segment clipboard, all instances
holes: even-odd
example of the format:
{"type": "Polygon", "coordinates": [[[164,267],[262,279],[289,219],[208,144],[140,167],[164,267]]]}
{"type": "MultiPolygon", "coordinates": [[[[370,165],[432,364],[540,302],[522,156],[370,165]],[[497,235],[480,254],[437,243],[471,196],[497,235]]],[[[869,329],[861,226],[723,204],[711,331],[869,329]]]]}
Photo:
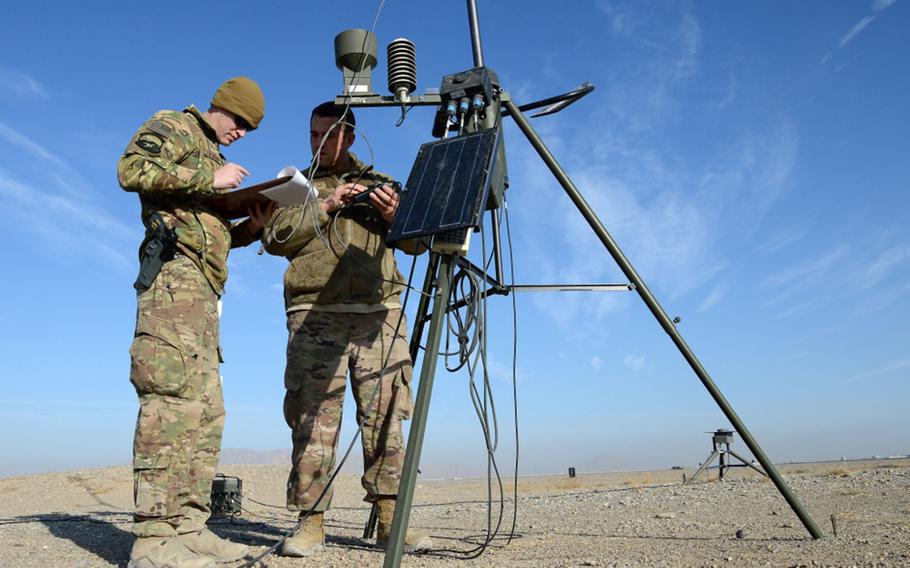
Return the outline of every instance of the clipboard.
{"type": "Polygon", "coordinates": [[[305,203],[318,198],[318,193],[310,184],[306,177],[295,166],[287,166],[277,173],[276,179],[211,197],[204,201],[206,205],[227,219],[235,219],[248,216],[248,208],[271,201],[277,203],[281,207],[305,203]]]}
{"type": "Polygon", "coordinates": [[[248,216],[248,209],[257,204],[266,204],[271,200],[260,192],[278,186],[291,180],[294,175],[286,175],[269,181],[210,197],[205,201],[205,205],[214,210],[223,217],[229,219],[236,219],[248,216]]]}

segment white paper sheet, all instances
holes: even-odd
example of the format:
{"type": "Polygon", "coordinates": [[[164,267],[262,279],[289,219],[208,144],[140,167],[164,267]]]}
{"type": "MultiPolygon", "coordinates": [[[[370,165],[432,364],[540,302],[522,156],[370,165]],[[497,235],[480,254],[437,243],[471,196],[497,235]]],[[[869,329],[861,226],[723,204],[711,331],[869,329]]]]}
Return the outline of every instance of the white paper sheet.
{"type": "Polygon", "coordinates": [[[260,193],[275,202],[280,206],[286,206],[304,203],[317,197],[317,192],[308,182],[305,176],[294,166],[287,166],[276,174],[276,178],[288,176],[293,176],[290,180],[274,187],[263,190],[260,193]]]}

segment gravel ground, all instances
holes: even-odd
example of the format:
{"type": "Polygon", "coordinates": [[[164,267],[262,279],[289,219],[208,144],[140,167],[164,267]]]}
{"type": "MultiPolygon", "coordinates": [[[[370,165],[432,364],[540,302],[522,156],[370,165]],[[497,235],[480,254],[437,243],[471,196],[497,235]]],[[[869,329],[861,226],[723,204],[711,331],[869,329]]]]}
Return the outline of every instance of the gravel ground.
{"type": "MultiPolygon", "coordinates": [[[[591,474],[575,477],[531,477],[519,479],[518,519],[514,537],[507,543],[513,510],[511,500],[506,506],[501,532],[479,557],[475,549],[483,542],[488,520],[485,480],[420,481],[410,524],[432,534],[437,549],[428,554],[404,556],[402,567],[480,566],[537,567],[548,566],[910,566],[910,460],[873,461],[782,465],[779,470],[826,537],[814,541],[772,484],[749,469],[734,470],[720,483],[714,470],[690,485],[681,484],[683,474],[691,475],[693,470],[591,474]]],[[[0,479],[0,567],[80,567],[125,566],[132,540],[129,532],[132,483],[129,469],[121,467],[0,479]]],[[[233,522],[213,520],[210,527],[220,535],[250,545],[256,553],[264,552],[294,525],[295,517],[281,507],[286,466],[225,466],[223,472],[243,479],[245,512],[233,522]]],[[[333,508],[327,515],[327,550],[311,560],[268,556],[265,565],[276,568],[314,566],[353,568],[381,565],[385,556],[360,537],[368,512],[357,476],[339,476],[333,508]]]]}

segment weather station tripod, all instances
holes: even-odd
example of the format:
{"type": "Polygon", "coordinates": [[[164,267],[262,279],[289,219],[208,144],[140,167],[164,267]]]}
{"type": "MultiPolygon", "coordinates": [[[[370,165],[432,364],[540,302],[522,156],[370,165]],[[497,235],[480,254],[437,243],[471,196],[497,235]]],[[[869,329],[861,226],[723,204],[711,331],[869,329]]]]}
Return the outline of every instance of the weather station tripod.
{"type": "MultiPolygon", "coordinates": [[[[636,291],[773,483],[815,540],[824,536],[677,330],[678,319],[670,318],[522,112],[546,106],[534,117],[558,112],[594,89],[588,82],[569,93],[519,106],[500,85],[497,74],[484,65],[476,0],[466,0],[475,68],[445,76],[438,92],[410,95],[416,88],[416,68],[413,43],[400,38],[389,44],[389,89],[395,96],[381,96],[372,92],[370,73],[376,62],[376,39],[368,30],[348,30],[335,37],[336,64],[344,73],[344,93],[335,98],[336,104],[357,107],[400,107],[404,116],[406,106],[434,106],[438,109],[433,129],[434,141],[421,146],[386,242],[416,238],[427,238],[431,251],[411,339],[411,356],[414,361],[422,344],[424,348],[398,496],[383,567],[400,567],[408,526],[446,314],[465,305],[450,299],[455,269],[469,270],[487,285],[480,297],[528,291],[636,291]],[[593,285],[505,285],[503,277],[498,217],[508,180],[501,123],[505,117],[513,120],[626,277],[629,283],[593,285]],[[494,275],[464,259],[469,247],[471,229],[479,230],[484,212],[490,211],[494,275]],[[453,209],[465,214],[452,219],[453,209]]],[[[702,467],[718,456],[722,461],[722,471],[728,467],[727,453],[744,461],[730,449],[724,434],[702,467]]],[[[365,528],[364,537],[372,535],[375,510],[365,528]]]]}
{"type": "Polygon", "coordinates": [[[718,479],[723,481],[727,469],[734,467],[749,467],[753,469],[764,476],[768,475],[765,472],[754,464],[746,460],[734,451],[730,449],[730,445],[733,441],[733,431],[729,430],[719,429],[712,433],[712,451],[700,466],[696,472],[685,483],[691,483],[701,474],[708,469],[716,458],[718,461],[718,479]],[[737,459],[741,463],[733,463],[729,456],[737,459]]]}

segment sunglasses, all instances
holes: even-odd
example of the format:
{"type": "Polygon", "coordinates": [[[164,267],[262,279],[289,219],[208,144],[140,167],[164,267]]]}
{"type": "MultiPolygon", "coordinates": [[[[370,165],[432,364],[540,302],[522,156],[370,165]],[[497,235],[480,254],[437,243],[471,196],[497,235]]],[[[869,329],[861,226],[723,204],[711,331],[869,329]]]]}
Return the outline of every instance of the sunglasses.
{"type": "Polygon", "coordinates": [[[248,132],[255,129],[242,117],[236,114],[233,114],[235,124],[238,129],[242,129],[248,132]]]}

